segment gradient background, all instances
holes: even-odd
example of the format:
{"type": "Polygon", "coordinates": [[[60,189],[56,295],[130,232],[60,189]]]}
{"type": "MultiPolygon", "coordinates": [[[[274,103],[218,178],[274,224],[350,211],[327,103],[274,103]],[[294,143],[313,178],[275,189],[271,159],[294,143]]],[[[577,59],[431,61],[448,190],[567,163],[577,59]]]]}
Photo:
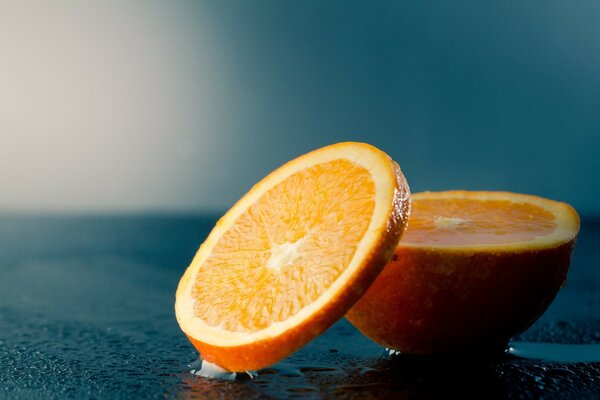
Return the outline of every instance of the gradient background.
{"type": "Polygon", "coordinates": [[[536,194],[569,202],[583,215],[600,217],[600,1],[585,1],[411,2],[313,1],[217,1],[187,2],[132,1],[74,2],[65,0],[50,2],[0,2],[0,212],[118,213],[123,212],[223,212],[255,182],[287,160],[312,149],[338,141],[355,140],[369,142],[383,149],[400,163],[413,190],[474,189],[508,190],[536,194]]]}

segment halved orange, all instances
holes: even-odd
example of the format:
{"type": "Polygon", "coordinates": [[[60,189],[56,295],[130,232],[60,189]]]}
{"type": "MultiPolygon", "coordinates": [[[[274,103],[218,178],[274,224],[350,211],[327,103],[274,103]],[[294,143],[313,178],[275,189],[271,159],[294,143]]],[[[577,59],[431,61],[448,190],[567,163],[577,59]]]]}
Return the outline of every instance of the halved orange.
{"type": "Polygon", "coordinates": [[[405,228],[410,206],[408,185],[397,164],[381,151],[368,144],[348,142],[332,145],[313,151],[285,164],[258,183],[221,218],[200,248],[180,281],[176,295],[175,312],[180,326],[204,359],[232,371],[244,371],[265,367],[290,354],[318,335],[342,316],[369,286],[390,258],[405,228]]]}
{"type": "Polygon", "coordinates": [[[510,337],[527,328],[543,313],[565,281],[573,247],[579,228],[579,218],[574,209],[566,204],[534,196],[503,192],[448,191],[413,194],[409,225],[392,259],[366,293],[346,315],[347,319],[367,336],[384,346],[405,353],[424,354],[503,349],[510,337]]]}

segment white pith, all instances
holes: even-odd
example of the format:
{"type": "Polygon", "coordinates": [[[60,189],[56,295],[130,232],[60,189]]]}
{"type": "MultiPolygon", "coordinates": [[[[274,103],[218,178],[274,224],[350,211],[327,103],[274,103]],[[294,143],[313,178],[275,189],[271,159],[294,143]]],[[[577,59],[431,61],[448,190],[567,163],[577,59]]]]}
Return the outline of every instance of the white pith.
{"type": "Polygon", "coordinates": [[[292,243],[293,242],[287,242],[274,246],[271,250],[271,255],[267,263],[266,268],[273,270],[278,270],[285,266],[293,264],[300,255],[299,254],[298,249],[303,243],[306,239],[306,235],[296,241],[292,243]]]}

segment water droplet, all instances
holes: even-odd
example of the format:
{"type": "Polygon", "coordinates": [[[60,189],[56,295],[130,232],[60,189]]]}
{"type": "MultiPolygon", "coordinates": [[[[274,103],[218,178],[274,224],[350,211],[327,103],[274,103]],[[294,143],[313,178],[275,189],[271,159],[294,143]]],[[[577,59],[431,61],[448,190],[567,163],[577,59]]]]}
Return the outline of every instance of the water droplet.
{"type": "Polygon", "coordinates": [[[298,368],[300,372],[307,373],[332,372],[338,371],[338,369],[333,367],[326,366],[320,365],[321,366],[312,365],[310,366],[301,366],[298,368]]]}
{"type": "Polygon", "coordinates": [[[376,375],[381,373],[383,371],[382,370],[369,367],[364,367],[366,368],[362,368],[359,372],[359,375],[364,376],[370,377],[371,376],[376,376],[376,375]]]}
{"type": "Polygon", "coordinates": [[[302,387],[291,387],[287,389],[288,392],[297,393],[304,393],[315,392],[318,390],[314,387],[310,386],[306,386],[302,387]]]}
{"type": "Polygon", "coordinates": [[[303,375],[300,369],[295,365],[284,362],[280,362],[269,368],[262,370],[258,371],[258,375],[264,375],[275,374],[286,377],[302,377],[303,375]]]}
{"type": "Polygon", "coordinates": [[[566,368],[562,368],[556,367],[557,368],[552,368],[548,369],[545,373],[546,376],[555,377],[569,377],[576,376],[576,374],[572,371],[566,368]]]}

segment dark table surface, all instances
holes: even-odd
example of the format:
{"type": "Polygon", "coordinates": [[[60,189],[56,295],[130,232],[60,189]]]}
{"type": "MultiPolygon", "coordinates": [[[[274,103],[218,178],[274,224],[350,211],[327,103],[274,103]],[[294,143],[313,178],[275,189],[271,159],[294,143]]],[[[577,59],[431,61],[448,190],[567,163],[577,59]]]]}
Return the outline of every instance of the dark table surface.
{"type": "MultiPolygon", "coordinates": [[[[274,367],[259,371],[254,378],[226,381],[203,378],[190,373],[190,366],[198,356],[179,329],[173,313],[174,294],[179,278],[217,218],[203,216],[123,216],[82,217],[1,216],[0,224],[0,398],[332,398],[391,398],[414,399],[449,398],[506,398],[585,399],[600,398],[600,362],[570,363],[518,359],[507,356],[484,362],[388,356],[382,348],[363,337],[346,320],[341,320],[320,337],[274,367]]],[[[600,220],[584,219],[568,282],[544,316],[518,339],[526,341],[564,343],[600,343],[600,220]]]]}

